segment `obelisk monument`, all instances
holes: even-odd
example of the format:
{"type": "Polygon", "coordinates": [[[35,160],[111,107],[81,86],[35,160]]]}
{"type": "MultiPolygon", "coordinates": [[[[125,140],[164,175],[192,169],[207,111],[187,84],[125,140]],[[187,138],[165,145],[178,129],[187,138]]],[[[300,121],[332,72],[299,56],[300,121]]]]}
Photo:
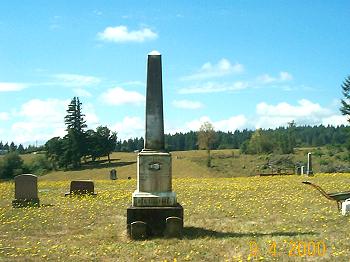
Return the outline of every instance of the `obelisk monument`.
{"type": "Polygon", "coordinates": [[[312,162],[312,155],[310,151],[307,155],[307,174],[308,176],[312,176],[313,175],[312,162]]]}
{"type": "Polygon", "coordinates": [[[147,71],[146,113],[145,117],[146,121],[144,149],[138,154],[137,161],[137,188],[132,195],[132,207],[128,208],[127,215],[128,232],[132,237],[133,223],[140,222],[147,225],[147,235],[163,235],[166,230],[168,217],[176,217],[183,220],[183,209],[177,202],[175,192],[172,191],[172,168],[171,153],[165,152],[164,135],[163,99],[162,88],[162,69],[161,54],[155,50],[148,54],[147,71]]]}

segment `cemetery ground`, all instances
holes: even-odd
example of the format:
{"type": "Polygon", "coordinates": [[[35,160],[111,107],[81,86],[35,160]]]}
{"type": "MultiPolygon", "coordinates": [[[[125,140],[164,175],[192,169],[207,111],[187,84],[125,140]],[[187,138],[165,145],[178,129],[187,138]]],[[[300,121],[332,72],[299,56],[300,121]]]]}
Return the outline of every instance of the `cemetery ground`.
{"type": "MultiPolygon", "coordinates": [[[[78,171],[52,172],[39,178],[38,188],[41,208],[12,208],[11,203],[14,196],[14,185],[12,181],[0,182],[0,261],[30,261],[45,260],[82,261],[86,260],[109,261],[242,261],[253,259],[286,261],[297,260],[335,261],[348,261],[350,256],[350,235],[348,231],[350,216],[342,216],[337,209],[335,202],[328,200],[310,187],[302,184],[306,177],[294,175],[288,176],[270,176],[264,177],[252,176],[256,171],[256,166],[265,163],[268,156],[240,156],[236,151],[224,150],[213,152],[212,168],[206,168],[205,151],[173,152],[173,188],[184,208],[184,222],[185,226],[183,239],[168,239],[156,238],[143,241],[131,241],[126,235],[126,209],[131,203],[131,195],[136,187],[136,153],[114,153],[111,165],[106,162],[98,166],[87,166],[78,171]],[[97,197],[64,197],[64,193],[69,189],[70,179],[94,179],[97,197]],[[118,180],[108,180],[110,168],[117,168],[118,180]]],[[[307,179],[323,187],[328,192],[349,191],[350,173],[318,174],[307,179]]],[[[314,168],[317,172],[321,166],[319,161],[315,156],[314,168]]]]}

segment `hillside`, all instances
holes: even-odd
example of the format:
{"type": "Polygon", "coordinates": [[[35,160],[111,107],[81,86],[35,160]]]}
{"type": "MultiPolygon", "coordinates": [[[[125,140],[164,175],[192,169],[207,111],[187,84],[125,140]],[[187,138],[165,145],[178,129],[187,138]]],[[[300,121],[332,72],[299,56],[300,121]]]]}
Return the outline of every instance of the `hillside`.
{"type": "MultiPolygon", "coordinates": [[[[271,173],[272,169],[268,168],[269,163],[274,168],[279,167],[283,171],[292,172],[294,168],[290,166],[296,163],[302,163],[306,166],[308,152],[313,152],[313,167],[315,172],[326,172],[342,168],[348,171],[347,153],[341,150],[330,149],[325,147],[321,148],[300,148],[295,150],[295,154],[283,155],[276,154],[262,155],[248,155],[240,154],[239,150],[232,150],[228,149],[222,150],[212,150],[212,168],[206,168],[206,151],[201,150],[187,151],[178,151],[172,152],[173,170],[173,178],[191,177],[195,178],[202,177],[228,177],[251,176],[261,173],[271,173]]],[[[136,178],[136,169],[137,153],[130,153],[116,152],[111,155],[112,162],[110,165],[106,159],[101,159],[100,163],[84,166],[82,169],[74,171],[55,171],[39,178],[45,180],[53,180],[90,179],[109,179],[109,171],[114,167],[117,171],[119,178],[126,179],[127,177],[136,178]]],[[[24,159],[27,163],[33,158],[33,155],[24,155],[24,159]]]]}

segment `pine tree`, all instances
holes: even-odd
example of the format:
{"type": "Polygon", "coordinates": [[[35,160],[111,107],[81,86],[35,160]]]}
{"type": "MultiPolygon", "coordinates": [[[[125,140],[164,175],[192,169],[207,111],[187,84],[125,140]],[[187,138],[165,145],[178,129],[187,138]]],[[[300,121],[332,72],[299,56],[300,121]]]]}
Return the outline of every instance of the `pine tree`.
{"type": "Polygon", "coordinates": [[[341,84],[342,92],[344,99],[341,100],[341,105],[342,103],[340,110],[342,114],[347,116],[348,118],[349,123],[350,121],[350,74],[344,81],[342,85],[341,84]]]}
{"type": "Polygon", "coordinates": [[[64,139],[65,140],[64,145],[64,161],[66,165],[70,164],[75,168],[81,166],[81,158],[87,155],[86,140],[85,132],[84,128],[87,128],[86,122],[84,119],[84,115],[81,107],[82,103],[80,102],[78,97],[74,97],[68,107],[67,113],[68,113],[65,117],[65,123],[67,127],[67,131],[68,133],[64,139]]]}

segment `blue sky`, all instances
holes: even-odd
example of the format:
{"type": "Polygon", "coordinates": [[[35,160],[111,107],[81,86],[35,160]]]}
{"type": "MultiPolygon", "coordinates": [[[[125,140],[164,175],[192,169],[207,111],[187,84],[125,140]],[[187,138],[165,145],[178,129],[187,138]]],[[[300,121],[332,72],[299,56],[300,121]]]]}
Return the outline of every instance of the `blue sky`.
{"type": "Polygon", "coordinates": [[[35,1],[3,0],[0,9],[0,140],[25,144],[43,143],[54,136],[65,135],[64,117],[69,101],[76,95],[81,99],[89,128],[105,125],[117,132],[120,139],[143,136],[144,130],[146,66],[147,54],[156,49],[162,54],[165,127],[167,133],[196,131],[204,120],[212,122],[216,130],[233,131],[237,129],[272,128],[285,125],[293,120],[299,125],[333,125],[346,124],[346,120],[339,112],[339,102],[342,97],[340,85],[350,73],[350,1],[114,1],[35,1]]]}

